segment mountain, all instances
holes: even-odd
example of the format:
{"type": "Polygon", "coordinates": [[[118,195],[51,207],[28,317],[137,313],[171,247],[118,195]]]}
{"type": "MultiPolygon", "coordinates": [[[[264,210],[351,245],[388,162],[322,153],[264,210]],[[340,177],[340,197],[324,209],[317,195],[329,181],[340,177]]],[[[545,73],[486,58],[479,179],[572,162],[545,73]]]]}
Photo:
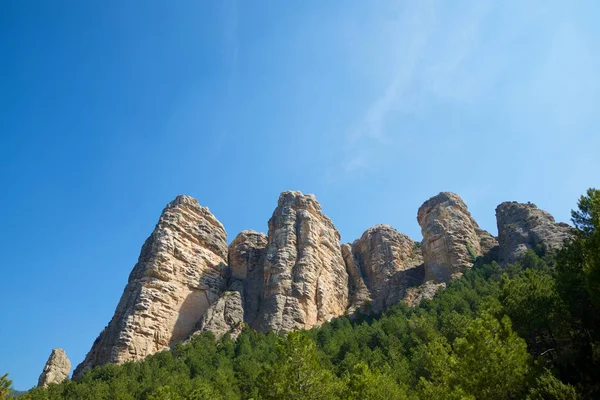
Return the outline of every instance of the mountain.
{"type": "MultiPolygon", "coordinates": [[[[479,227],[458,195],[444,191],[425,202],[416,215],[424,237],[419,243],[386,225],[372,226],[351,244],[342,244],[331,220],[326,217],[314,196],[295,192],[282,192],[266,234],[244,230],[225,248],[225,229],[208,210],[189,197],[179,196],[164,210],[155,229],[144,246],[113,319],[94,344],[76,379],[34,388],[27,395],[31,400],[88,399],[410,399],[587,399],[600,398],[600,304],[600,191],[591,189],[579,201],[579,210],[572,212],[574,227],[554,221],[549,214],[530,203],[503,202],[496,210],[499,238],[495,238],[479,227]],[[102,363],[103,353],[115,358],[102,363]]],[[[53,353],[44,372],[53,371],[53,353]]]]}
{"type": "Polygon", "coordinates": [[[418,210],[417,217],[424,239],[418,242],[386,225],[373,226],[351,244],[340,244],[340,235],[314,196],[288,190],[281,194],[268,226],[268,234],[244,230],[227,246],[225,229],[213,214],[191,197],[180,195],[164,209],[154,230],[145,243],[112,319],[96,340],[85,359],[74,371],[73,379],[77,379],[94,366],[142,359],[205,331],[212,331],[218,338],[227,333],[237,335],[245,323],[258,331],[284,332],[312,327],[356,310],[380,313],[402,300],[414,306],[468,270],[479,255],[494,259],[500,254],[503,260],[512,261],[525,249],[541,245],[552,252],[568,237],[571,228],[564,224],[556,224],[550,215],[530,204],[504,203],[497,208],[499,240],[480,228],[471,216],[465,203],[455,193],[443,192],[426,201],[418,210]]]}

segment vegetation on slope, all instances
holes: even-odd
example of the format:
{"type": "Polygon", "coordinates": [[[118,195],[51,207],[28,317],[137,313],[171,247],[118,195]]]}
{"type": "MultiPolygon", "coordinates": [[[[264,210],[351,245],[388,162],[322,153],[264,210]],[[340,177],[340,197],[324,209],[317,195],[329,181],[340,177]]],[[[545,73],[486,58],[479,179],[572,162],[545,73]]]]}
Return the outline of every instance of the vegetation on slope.
{"type": "Polygon", "coordinates": [[[25,397],[32,399],[315,399],[547,399],[600,398],[600,191],[591,189],[579,200],[579,210],[573,212],[573,221],[578,231],[576,238],[555,257],[528,252],[519,262],[502,268],[493,261],[478,259],[474,268],[429,300],[414,309],[400,303],[380,316],[364,316],[339,318],[312,330],[281,335],[259,333],[246,329],[234,343],[228,336],[217,342],[210,332],[197,336],[190,342],[152,356],[141,362],[128,363],[121,366],[107,365],[90,370],[81,380],[31,390],[25,397]]]}

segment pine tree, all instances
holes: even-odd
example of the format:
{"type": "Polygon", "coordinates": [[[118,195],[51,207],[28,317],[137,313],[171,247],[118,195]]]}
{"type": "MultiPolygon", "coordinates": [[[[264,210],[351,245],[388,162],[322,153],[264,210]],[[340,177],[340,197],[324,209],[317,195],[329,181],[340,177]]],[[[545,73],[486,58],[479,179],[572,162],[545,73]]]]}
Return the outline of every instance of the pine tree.
{"type": "Polygon", "coordinates": [[[12,381],[8,379],[8,373],[7,373],[2,376],[0,376],[0,399],[4,399],[7,397],[11,390],[12,385],[12,381]]]}

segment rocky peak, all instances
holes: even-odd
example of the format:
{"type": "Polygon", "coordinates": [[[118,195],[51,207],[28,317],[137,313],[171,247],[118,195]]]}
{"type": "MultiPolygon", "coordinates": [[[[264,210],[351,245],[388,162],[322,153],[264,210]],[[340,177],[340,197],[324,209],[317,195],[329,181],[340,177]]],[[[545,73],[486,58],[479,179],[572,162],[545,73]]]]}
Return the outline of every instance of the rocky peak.
{"type": "Polygon", "coordinates": [[[556,223],[553,217],[547,212],[538,208],[534,203],[503,202],[496,209],[496,214],[498,230],[499,250],[499,263],[504,264],[514,262],[529,249],[535,249],[539,245],[544,252],[552,252],[560,248],[573,233],[573,228],[563,223],[556,223]]]}
{"type": "Polygon", "coordinates": [[[407,236],[400,233],[388,225],[377,225],[364,232],[362,236],[352,244],[353,258],[363,278],[370,294],[372,308],[373,312],[380,312],[399,301],[404,297],[406,290],[409,286],[421,284],[423,277],[417,268],[423,264],[419,243],[412,240],[407,236]]]}
{"type": "Polygon", "coordinates": [[[495,238],[487,232],[479,227],[470,214],[465,203],[458,195],[448,192],[443,192],[426,201],[419,209],[417,217],[423,236],[422,248],[425,265],[425,281],[445,282],[455,277],[460,276],[465,269],[472,267],[474,258],[481,255],[495,247],[497,243],[495,238]]]}
{"type": "Polygon", "coordinates": [[[110,362],[117,363],[142,359],[188,337],[209,307],[218,300],[226,285],[226,262],[227,254],[226,233],[222,225],[206,207],[201,207],[196,200],[188,196],[178,196],[163,211],[154,230],[143,246],[138,261],[130,275],[129,280],[112,319],[96,340],[86,358],[75,370],[73,378],[78,379],[88,368],[110,362]]]}
{"type": "Polygon", "coordinates": [[[339,243],[341,237],[329,218],[322,213],[321,207],[313,195],[304,195],[298,191],[286,191],[279,196],[278,205],[269,221],[268,241],[264,263],[264,286],[259,313],[254,325],[259,330],[287,331],[297,329],[306,329],[319,324],[344,313],[347,305],[348,278],[339,243]]]}
{"type": "Polygon", "coordinates": [[[64,350],[60,348],[54,348],[50,355],[38,380],[38,387],[47,387],[51,384],[56,384],[61,383],[68,378],[71,368],[71,363],[64,350]]]}

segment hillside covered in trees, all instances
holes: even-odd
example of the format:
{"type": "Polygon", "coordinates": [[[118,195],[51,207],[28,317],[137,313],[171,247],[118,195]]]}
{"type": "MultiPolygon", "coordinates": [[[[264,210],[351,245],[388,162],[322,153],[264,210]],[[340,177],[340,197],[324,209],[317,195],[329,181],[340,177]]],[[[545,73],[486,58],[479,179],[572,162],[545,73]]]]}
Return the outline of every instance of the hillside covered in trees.
{"type": "MultiPolygon", "coordinates": [[[[119,366],[110,364],[90,370],[80,380],[34,389],[22,397],[33,400],[70,399],[442,399],[587,399],[600,397],[600,191],[591,188],[578,202],[579,209],[571,214],[578,234],[555,257],[530,250],[517,262],[501,267],[495,262],[479,256],[474,267],[430,300],[425,300],[415,309],[399,303],[381,315],[360,314],[338,318],[313,329],[285,334],[260,333],[246,327],[235,341],[227,335],[217,341],[211,332],[203,333],[169,351],[160,352],[140,362],[129,362],[119,366]]],[[[10,382],[3,378],[1,397],[7,394],[10,382]]]]}

